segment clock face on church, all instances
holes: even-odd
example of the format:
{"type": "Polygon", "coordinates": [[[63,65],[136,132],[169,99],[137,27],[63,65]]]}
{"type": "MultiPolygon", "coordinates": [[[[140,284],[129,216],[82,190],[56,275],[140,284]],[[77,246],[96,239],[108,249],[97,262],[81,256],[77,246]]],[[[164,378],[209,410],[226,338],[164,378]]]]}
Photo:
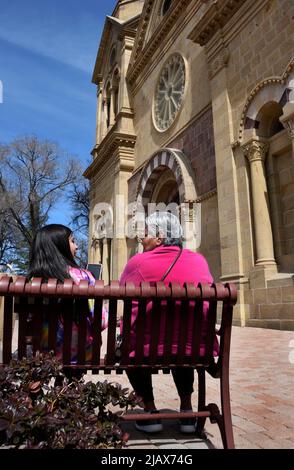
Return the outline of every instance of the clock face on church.
{"type": "Polygon", "coordinates": [[[185,86],[186,75],[185,70],[185,64],[183,59],[180,54],[173,54],[168,60],[161,71],[154,94],[153,111],[153,123],[158,131],[162,132],[168,129],[174,121],[183,101],[185,86]]]}

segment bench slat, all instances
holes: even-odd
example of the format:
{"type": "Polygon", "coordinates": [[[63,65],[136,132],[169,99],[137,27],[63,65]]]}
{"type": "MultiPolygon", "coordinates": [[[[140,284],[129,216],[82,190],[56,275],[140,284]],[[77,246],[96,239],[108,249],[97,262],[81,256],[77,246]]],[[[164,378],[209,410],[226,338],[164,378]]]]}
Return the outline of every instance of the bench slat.
{"type": "Polygon", "coordinates": [[[89,314],[89,310],[88,301],[84,299],[76,299],[76,308],[78,316],[78,351],[77,360],[79,365],[85,363],[86,357],[86,349],[87,327],[87,323],[89,314]]]}
{"type": "Polygon", "coordinates": [[[20,297],[18,306],[19,318],[18,341],[18,358],[21,359],[26,356],[27,352],[27,346],[26,339],[28,332],[28,319],[29,315],[28,298],[22,297],[20,297]]]}
{"type": "Polygon", "coordinates": [[[199,361],[200,352],[201,332],[202,328],[203,312],[203,301],[198,299],[195,301],[194,310],[193,320],[192,335],[192,346],[191,359],[192,363],[199,361]]]}
{"type": "Polygon", "coordinates": [[[144,352],[144,338],[146,318],[146,309],[147,301],[145,298],[141,298],[138,303],[138,315],[136,319],[136,336],[135,359],[135,363],[139,365],[143,362],[144,352]]]}
{"type": "Polygon", "coordinates": [[[131,332],[131,325],[132,305],[132,301],[129,299],[125,299],[124,301],[123,320],[123,341],[121,349],[121,354],[122,354],[120,363],[123,365],[123,364],[127,364],[129,361],[129,356],[131,344],[130,334],[131,332]]]}
{"type": "Polygon", "coordinates": [[[55,298],[50,298],[47,310],[46,320],[48,321],[48,347],[49,351],[54,350],[52,351],[56,351],[56,342],[57,330],[58,322],[57,299],[55,298]]]}
{"type": "Polygon", "coordinates": [[[181,301],[180,312],[180,326],[179,331],[178,348],[177,361],[176,359],[177,364],[181,364],[183,362],[185,354],[187,338],[188,338],[188,328],[189,306],[189,300],[183,300],[181,301]]]}
{"type": "Polygon", "coordinates": [[[34,355],[36,352],[41,350],[41,341],[43,328],[44,318],[45,311],[46,307],[43,303],[43,298],[39,297],[34,299],[34,312],[32,312],[32,337],[33,335],[32,342],[34,355]]]}
{"type": "Polygon", "coordinates": [[[106,364],[114,364],[115,362],[115,347],[116,337],[117,315],[117,299],[113,298],[112,297],[109,301],[109,319],[108,326],[107,347],[107,351],[106,364]]]}
{"type": "Polygon", "coordinates": [[[75,307],[75,299],[72,300],[68,299],[63,299],[58,305],[61,315],[64,329],[63,334],[63,362],[65,365],[69,365],[71,361],[71,354],[72,332],[72,326],[74,317],[75,307]]]}
{"type": "Polygon", "coordinates": [[[101,298],[97,298],[96,300],[95,298],[94,311],[93,325],[92,332],[93,337],[92,358],[91,362],[93,365],[101,363],[100,362],[100,353],[102,341],[101,335],[102,319],[102,314],[103,302],[101,298]]]}
{"type": "Polygon", "coordinates": [[[207,329],[206,342],[205,359],[203,360],[208,360],[213,357],[213,349],[215,337],[216,323],[216,318],[217,302],[213,300],[209,300],[209,308],[207,314],[207,318],[208,322],[207,329]]]}
{"type": "Polygon", "coordinates": [[[173,336],[175,320],[175,300],[171,298],[170,297],[167,301],[167,307],[166,320],[165,329],[164,348],[163,361],[166,365],[167,364],[171,362],[172,352],[172,348],[173,336]]]}
{"type": "Polygon", "coordinates": [[[158,362],[160,361],[160,357],[157,357],[158,355],[159,334],[162,317],[161,299],[154,299],[152,308],[151,317],[151,325],[150,336],[151,340],[150,345],[149,359],[151,363],[156,362],[156,357],[158,362]]]}
{"type": "Polygon", "coordinates": [[[12,353],[12,329],[13,307],[13,297],[9,296],[4,299],[4,312],[3,335],[3,363],[9,363],[11,359],[12,353]]]}

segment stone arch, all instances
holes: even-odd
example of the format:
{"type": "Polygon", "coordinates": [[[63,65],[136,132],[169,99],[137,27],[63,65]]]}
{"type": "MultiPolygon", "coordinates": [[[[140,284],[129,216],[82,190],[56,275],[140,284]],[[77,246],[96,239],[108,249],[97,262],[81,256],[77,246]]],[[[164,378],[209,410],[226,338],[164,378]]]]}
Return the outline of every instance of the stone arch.
{"type": "Polygon", "coordinates": [[[119,66],[116,65],[111,76],[111,82],[112,86],[116,86],[117,84],[117,82],[120,77],[120,70],[119,66]]]}
{"type": "Polygon", "coordinates": [[[274,102],[282,106],[283,107],[288,101],[294,101],[294,78],[292,73],[294,66],[294,60],[291,60],[282,76],[278,77],[270,77],[257,84],[248,97],[244,106],[239,127],[238,138],[238,142],[246,141],[246,131],[252,132],[252,130],[257,129],[259,125],[258,115],[260,111],[267,103],[274,102]]]}
{"type": "Polygon", "coordinates": [[[178,186],[180,203],[196,201],[197,197],[194,180],[192,179],[193,171],[190,163],[184,153],[176,149],[164,148],[154,154],[148,161],[143,168],[137,188],[136,199],[145,208],[150,200],[151,195],[154,184],[166,167],[172,171],[175,177],[178,186]]]}
{"type": "Polygon", "coordinates": [[[269,138],[271,137],[280,131],[284,129],[284,125],[280,122],[279,118],[283,113],[283,109],[282,104],[276,101],[270,100],[260,108],[256,117],[256,121],[258,122],[258,127],[256,130],[256,134],[260,137],[265,138],[269,138]]]}
{"type": "Polygon", "coordinates": [[[182,223],[186,240],[186,246],[195,251],[200,245],[197,238],[201,231],[201,206],[197,202],[197,196],[195,183],[193,177],[194,172],[189,161],[181,150],[169,148],[163,148],[152,155],[143,168],[138,184],[136,194],[136,208],[134,213],[143,209],[146,214],[148,205],[151,200],[153,189],[157,181],[168,168],[173,173],[178,188],[179,200],[181,211],[182,223]]]}
{"type": "Polygon", "coordinates": [[[117,54],[116,46],[117,45],[113,44],[110,51],[109,58],[109,69],[111,69],[114,65],[116,58],[116,52],[117,54]]]}

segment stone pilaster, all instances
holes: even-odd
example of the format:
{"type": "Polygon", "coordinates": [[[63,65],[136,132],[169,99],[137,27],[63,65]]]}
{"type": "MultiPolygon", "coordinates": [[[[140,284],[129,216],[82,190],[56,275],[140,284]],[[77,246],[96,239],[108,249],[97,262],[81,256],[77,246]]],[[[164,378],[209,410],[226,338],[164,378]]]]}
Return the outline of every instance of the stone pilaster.
{"type": "Polygon", "coordinates": [[[232,120],[231,107],[227,91],[227,85],[226,68],[222,68],[211,80],[212,107],[214,127],[214,139],[215,145],[216,167],[217,188],[219,219],[220,243],[221,265],[221,280],[226,282],[239,280],[244,277],[242,254],[240,226],[240,221],[237,177],[234,156],[231,145],[232,139],[232,120]]]}
{"type": "Polygon", "coordinates": [[[109,284],[110,280],[109,265],[109,246],[107,238],[103,238],[103,255],[102,262],[103,266],[102,273],[102,279],[104,280],[105,284],[109,284]]]}
{"type": "Polygon", "coordinates": [[[92,241],[92,251],[93,255],[92,257],[92,261],[94,264],[101,263],[102,263],[101,248],[101,241],[93,236],[92,241]]]}
{"type": "Polygon", "coordinates": [[[251,181],[251,186],[253,206],[253,212],[256,248],[256,266],[276,266],[274,257],[273,240],[269,209],[269,204],[266,179],[264,163],[268,149],[268,144],[257,139],[252,139],[243,146],[244,153],[250,163],[251,181]]]}

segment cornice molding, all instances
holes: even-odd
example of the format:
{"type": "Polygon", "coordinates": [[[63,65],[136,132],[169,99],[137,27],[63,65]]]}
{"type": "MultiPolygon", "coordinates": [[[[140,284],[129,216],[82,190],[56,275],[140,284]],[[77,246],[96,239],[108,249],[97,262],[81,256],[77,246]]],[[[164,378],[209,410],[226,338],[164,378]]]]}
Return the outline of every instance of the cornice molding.
{"type": "MultiPolygon", "coordinates": [[[[90,179],[97,173],[98,169],[102,168],[105,163],[109,160],[114,153],[118,154],[123,153],[122,157],[125,163],[127,158],[126,149],[128,149],[128,153],[129,157],[133,159],[134,150],[136,139],[135,135],[119,132],[112,128],[108,133],[101,143],[97,146],[95,146],[91,153],[93,155],[94,159],[90,166],[86,169],[83,175],[85,178],[90,179]]],[[[131,164],[132,168],[134,167],[134,163],[131,164]]]]}
{"type": "Polygon", "coordinates": [[[155,0],[147,0],[149,1],[145,1],[141,17],[141,19],[138,26],[137,34],[137,38],[132,55],[130,61],[130,65],[132,65],[137,59],[139,54],[142,50],[147,30],[152,11],[153,6],[155,2],[155,0]]]}
{"type": "Polygon", "coordinates": [[[153,34],[151,38],[142,50],[149,21],[154,1],[155,0],[149,0],[146,4],[146,15],[144,16],[144,12],[143,10],[141,28],[139,27],[137,38],[134,48],[127,74],[127,80],[131,87],[133,86],[137,78],[144,68],[153,54],[161,44],[163,39],[165,38],[169,31],[176,23],[183,10],[192,0],[177,0],[168,15],[160,23],[158,27],[153,34]]]}
{"type": "Polygon", "coordinates": [[[206,45],[209,41],[219,29],[223,28],[233,16],[236,12],[247,0],[215,0],[211,5],[200,21],[197,24],[188,37],[192,41],[202,46],[206,45]]]}

